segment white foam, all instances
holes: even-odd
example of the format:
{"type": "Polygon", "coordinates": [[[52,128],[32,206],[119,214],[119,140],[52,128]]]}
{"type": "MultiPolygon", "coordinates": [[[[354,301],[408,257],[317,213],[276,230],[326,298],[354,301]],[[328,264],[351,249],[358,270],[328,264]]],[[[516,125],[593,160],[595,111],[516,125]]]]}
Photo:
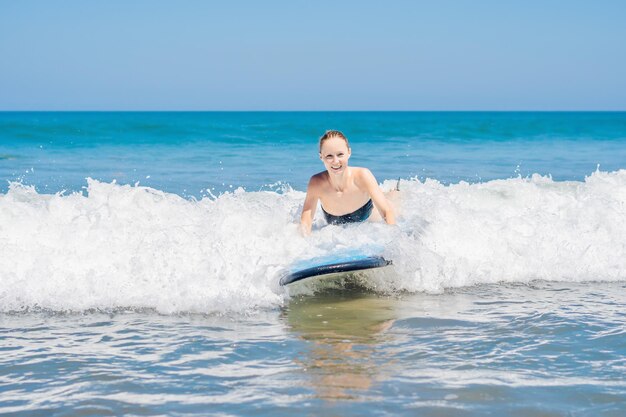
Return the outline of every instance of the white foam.
{"type": "MultiPolygon", "coordinates": [[[[161,312],[244,312],[283,304],[286,293],[276,283],[288,265],[298,259],[323,255],[339,248],[384,245],[386,256],[394,260],[394,266],[368,277],[373,289],[441,292],[445,288],[502,281],[525,282],[535,279],[567,281],[626,280],[626,171],[595,172],[583,182],[556,182],[547,177],[518,178],[474,184],[461,183],[446,186],[434,180],[401,182],[401,216],[398,228],[369,223],[346,227],[326,226],[318,214],[315,233],[309,238],[301,238],[296,227],[304,192],[290,190],[283,193],[235,191],[216,198],[190,200],[149,188],[88,180],[87,194],[55,195],[38,194],[33,188],[15,183],[0,198],[0,311],[40,308],[59,310],[109,309],[122,307],[153,308],[161,312]]],[[[390,188],[394,181],[386,181],[384,187],[390,188]]]]}
{"type": "Polygon", "coordinates": [[[406,183],[402,203],[405,219],[401,227],[411,238],[393,249],[398,252],[396,266],[399,287],[412,291],[439,291],[445,288],[497,282],[526,282],[537,279],[565,281],[613,281],[626,279],[626,169],[610,173],[597,171],[582,182],[557,182],[548,177],[534,175],[530,178],[507,179],[474,184],[462,183],[445,186],[434,180],[406,183]]]}

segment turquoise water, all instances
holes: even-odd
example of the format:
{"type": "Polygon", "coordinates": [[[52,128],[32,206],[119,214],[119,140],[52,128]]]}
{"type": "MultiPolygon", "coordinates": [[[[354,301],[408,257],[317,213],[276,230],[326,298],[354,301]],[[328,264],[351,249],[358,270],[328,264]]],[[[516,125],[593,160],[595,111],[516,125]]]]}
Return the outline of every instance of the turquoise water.
{"type": "Polygon", "coordinates": [[[448,183],[464,180],[473,182],[538,174],[549,175],[558,180],[581,180],[599,167],[606,172],[622,168],[625,159],[626,113],[525,113],[358,112],[304,113],[273,112],[243,113],[233,112],[183,113],[10,113],[0,113],[0,173],[2,192],[7,190],[7,180],[22,180],[49,194],[62,190],[81,190],[87,176],[102,181],[145,185],[169,192],[198,197],[206,194],[207,189],[220,193],[241,186],[250,192],[280,181],[300,190],[305,188],[309,174],[324,169],[317,158],[317,138],[328,128],[341,129],[350,138],[354,153],[351,164],[368,166],[380,180],[398,178],[432,178],[448,183]]]}
{"type": "Polygon", "coordinates": [[[0,415],[419,415],[622,416],[626,411],[626,290],[626,113],[400,113],[109,113],[0,113],[0,415]],[[296,225],[308,177],[323,168],[317,156],[317,137],[328,128],[343,130],[352,142],[352,164],[370,167],[386,191],[401,177],[398,228],[372,223],[343,227],[326,225],[317,212],[312,237],[299,236],[296,225]],[[285,289],[276,284],[290,265],[311,258],[365,247],[381,247],[394,266],[329,282],[285,289]]]}

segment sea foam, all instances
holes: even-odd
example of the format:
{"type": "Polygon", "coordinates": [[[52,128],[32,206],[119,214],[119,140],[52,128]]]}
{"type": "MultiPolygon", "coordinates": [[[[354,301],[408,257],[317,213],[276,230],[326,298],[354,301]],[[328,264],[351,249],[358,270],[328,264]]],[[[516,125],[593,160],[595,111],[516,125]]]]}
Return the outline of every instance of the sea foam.
{"type": "MultiPolygon", "coordinates": [[[[56,311],[82,311],[91,309],[148,308],[164,313],[181,312],[221,313],[250,311],[281,306],[290,295],[277,281],[293,262],[346,249],[383,247],[383,255],[393,260],[394,266],[367,274],[365,284],[376,291],[417,291],[440,292],[444,289],[493,282],[527,282],[538,279],[561,281],[614,281],[626,279],[626,169],[614,172],[596,171],[582,182],[560,182],[538,175],[470,184],[464,182],[446,185],[434,180],[403,180],[397,204],[400,214],[397,228],[370,222],[346,227],[325,225],[318,210],[312,235],[306,239],[299,234],[297,224],[304,193],[296,190],[249,192],[241,190],[195,201],[147,187],[105,183],[89,179],[84,193],[41,195],[32,187],[13,182],[6,194],[0,194],[0,312],[45,309],[56,311]]],[[[389,189],[396,183],[385,180],[382,188],[389,189]]]]}

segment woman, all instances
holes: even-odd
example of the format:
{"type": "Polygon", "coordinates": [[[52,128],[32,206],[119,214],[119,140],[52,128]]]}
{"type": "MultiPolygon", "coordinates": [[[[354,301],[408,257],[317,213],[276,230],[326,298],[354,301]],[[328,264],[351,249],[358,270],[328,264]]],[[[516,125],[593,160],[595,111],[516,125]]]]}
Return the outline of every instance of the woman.
{"type": "Polygon", "coordinates": [[[301,231],[305,236],[310,234],[314,215],[318,200],[321,201],[322,210],[327,221],[331,224],[338,224],[364,221],[370,219],[383,218],[387,224],[395,224],[395,216],[391,205],[379,187],[374,175],[367,168],[349,167],[348,162],[351,152],[347,138],[339,131],[329,130],[320,139],[319,147],[320,151],[320,158],[325,165],[326,170],[312,176],[309,182],[301,218],[301,231]],[[372,212],[374,206],[380,215],[372,212]]]}

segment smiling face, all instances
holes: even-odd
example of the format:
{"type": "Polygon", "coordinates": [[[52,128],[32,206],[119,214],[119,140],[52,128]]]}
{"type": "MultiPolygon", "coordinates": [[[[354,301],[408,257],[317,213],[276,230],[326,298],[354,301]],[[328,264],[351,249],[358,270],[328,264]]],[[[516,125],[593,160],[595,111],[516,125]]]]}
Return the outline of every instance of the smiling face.
{"type": "Polygon", "coordinates": [[[344,173],[348,165],[348,160],[351,154],[351,151],[345,139],[338,136],[334,136],[324,140],[321,146],[320,153],[320,158],[323,162],[329,174],[339,174],[344,173]]]}

